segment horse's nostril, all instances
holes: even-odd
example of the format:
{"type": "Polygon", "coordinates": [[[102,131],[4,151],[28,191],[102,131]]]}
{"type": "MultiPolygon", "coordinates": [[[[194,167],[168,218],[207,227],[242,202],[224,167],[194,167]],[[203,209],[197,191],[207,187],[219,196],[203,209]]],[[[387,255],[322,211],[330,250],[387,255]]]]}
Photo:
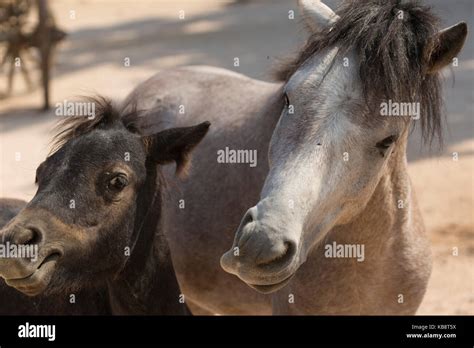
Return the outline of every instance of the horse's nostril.
{"type": "Polygon", "coordinates": [[[251,208],[250,210],[248,210],[242,222],[242,226],[244,226],[254,221],[254,217],[253,215],[254,213],[251,208]]]}
{"type": "Polygon", "coordinates": [[[32,231],[32,238],[26,243],[25,244],[33,245],[38,244],[41,242],[42,238],[42,234],[39,229],[33,227],[29,229],[32,231]]]}
{"type": "Polygon", "coordinates": [[[257,217],[257,208],[256,206],[251,208],[245,213],[245,215],[241,223],[241,226],[244,226],[254,221],[257,217]]]}
{"type": "Polygon", "coordinates": [[[34,227],[29,227],[17,232],[13,237],[13,242],[18,245],[34,245],[40,243],[42,236],[40,230],[34,227]]]}
{"type": "Polygon", "coordinates": [[[249,233],[249,227],[248,225],[254,221],[255,207],[250,209],[249,209],[244,216],[239,227],[239,230],[237,235],[237,239],[238,243],[237,244],[238,248],[243,248],[246,243],[250,238],[252,235],[252,233],[249,233]]]}

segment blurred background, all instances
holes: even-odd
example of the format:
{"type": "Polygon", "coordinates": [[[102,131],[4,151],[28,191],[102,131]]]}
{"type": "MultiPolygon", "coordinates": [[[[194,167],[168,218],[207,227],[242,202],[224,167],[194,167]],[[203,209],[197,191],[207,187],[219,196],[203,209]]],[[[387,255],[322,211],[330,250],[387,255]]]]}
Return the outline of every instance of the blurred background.
{"type": "MultiPolygon", "coordinates": [[[[30,87],[22,74],[21,66],[15,66],[12,89],[8,90],[9,65],[5,63],[0,70],[0,196],[30,200],[35,192],[34,180],[36,168],[47,155],[53,127],[58,118],[54,114],[54,104],[79,96],[98,93],[120,101],[138,84],[160,70],[182,65],[209,65],[222,67],[260,79],[271,80],[269,70],[278,57],[283,57],[297,50],[307,37],[297,10],[296,1],[274,0],[261,1],[177,0],[49,0],[49,13],[38,26],[40,18],[35,0],[30,12],[25,15],[25,27],[40,34],[27,40],[35,49],[28,50],[21,60],[29,69],[30,87]],[[41,52],[48,52],[48,41],[51,45],[50,111],[43,111],[44,95],[42,88],[41,52]],[[240,67],[234,67],[234,56],[240,59],[240,67]],[[290,19],[290,11],[294,11],[294,19],[290,19]]],[[[408,153],[409,169],[433,247],[434,267],[428,291],[418,314],[474,314],[474,148],[473,93],[474,73],[473,38],[471,33],[459,58],[459,65],[444,70],[444,89],[447,115],[445,145],[442,151],[421,146],[417,130],[412,134],[408,153]]],[[[473,32],[473,0],[428,0],[446,28],[464,19],[473,32]]],[[[5,30],[0,31],[0,58],[13,46],[5,42],[5,30]]],[[[340,1],[326,0],[326,4],[335,9],[340,1]]],[[[9,1],[0,0],[0,5],[9,1]]]]}

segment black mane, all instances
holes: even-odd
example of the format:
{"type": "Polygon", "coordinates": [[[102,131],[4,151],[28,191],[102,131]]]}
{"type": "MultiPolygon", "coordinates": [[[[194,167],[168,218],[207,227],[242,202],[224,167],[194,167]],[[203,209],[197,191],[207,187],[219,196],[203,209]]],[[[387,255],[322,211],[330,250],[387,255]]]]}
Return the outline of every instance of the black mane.
{"type": "Polygon", "coordinates": [[[429,7],[423,5],[418,1],[388,0],[346,0],[336,12],[341,18],[332,26],[312,35],[297,56],[276,68],[275,77],[281,81],[287,81],[298,68],[303,63],[312,55],[326,48],[336,45],[340,47],[339,55],[354,49],[360,61],[360,68],[359,72],[363,87],[363,92],[366,97],[373,96],[403,102],[419,102],[422,134],[424,141],[431,143],[434,138],[442,139],[442,101],[439,74],[426,74],[427,61],[432,50],[438,43],[432,39],[438,31],[438,20],[429,7]]]}
{"type": "Polygon", "coordinates": [[[102,96],[82,97],[79,102],[95,103],[95,113],[94,118],[89,118],[83,115],[70,116],[58,122],[55,128],[56,133],[52,140],[52,147],[49,155],[51,155],[58,151],[65,144],[72,139],[88,133],[95,129],[103,127],[104,128],[109,127],[115,124],[121,124],[132,133],[140,133],[132,120],[141,114],[134,106],[129,114],[122,115],[121,111],[114,105],[110,99],[102,96]]]}

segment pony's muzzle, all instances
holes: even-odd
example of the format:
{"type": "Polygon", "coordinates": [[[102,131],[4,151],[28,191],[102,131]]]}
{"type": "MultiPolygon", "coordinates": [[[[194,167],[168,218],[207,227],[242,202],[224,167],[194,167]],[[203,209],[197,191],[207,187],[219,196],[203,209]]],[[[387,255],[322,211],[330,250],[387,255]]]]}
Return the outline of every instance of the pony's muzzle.
{"type": "Polygon", "coordinates": [[[47,287],[55,271],[57,262],[63,256],[59,246],[51,244],[47,245],[46,236],[47,224],[46,219],[35,217],[35,211],[30,209],[26,209],[21,212],[0,231],[0,247],[2,252],[0,254],[0,277],[4,279],[6,284],[29,296],[34,296],[43,292],[47,287]]]}
{"type": "Polygon", "coordinates": [[[286,236],[278,229],[267,223],[257,220],[257,207],[253,207],[247,211],[236,233],[236,237],[232,248],[221,257],[221,267],[227,272],[236,275],[249,285],[266,286],[278,284],[289,278],[293,274],[296,269],[297,244],[295,240],[286,236]]]}
{"type": "Polygon", "coordinates": [[[6,228],[0,231],[0,244],[2,245],[3,251],[2,255],[0,255],[0,276],[4,278],[21,278],[24,274],[29,272],[33,264],[32,262],[35,258],[34,252],[40,243],[43,237],[43,233],[41,229],[27,225],[24,223],[18,223],[8,228],[6,228]]]}

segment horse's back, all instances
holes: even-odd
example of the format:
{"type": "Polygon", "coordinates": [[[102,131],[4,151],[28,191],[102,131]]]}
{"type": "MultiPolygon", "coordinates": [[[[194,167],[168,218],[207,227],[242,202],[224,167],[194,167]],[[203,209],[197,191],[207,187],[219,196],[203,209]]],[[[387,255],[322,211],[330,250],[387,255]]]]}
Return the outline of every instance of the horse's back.
{"type": "Polygon", "coordinates": [[[163,128],[193,125],[205,121],[210,121],[212,125],[211,131],[223,127],[229,127],[243,119],[251,117],[259,110],[260,102],[277,89],[279,85],[250,78],[244,75],[224,69],[205,66],[188,66],[161,71],[139,85],[131,92],[122,105],[125,114],[135,108],[140,111],[146,110],[148,122],[140,128],[146,132],[151,133],[163,128]]]}

